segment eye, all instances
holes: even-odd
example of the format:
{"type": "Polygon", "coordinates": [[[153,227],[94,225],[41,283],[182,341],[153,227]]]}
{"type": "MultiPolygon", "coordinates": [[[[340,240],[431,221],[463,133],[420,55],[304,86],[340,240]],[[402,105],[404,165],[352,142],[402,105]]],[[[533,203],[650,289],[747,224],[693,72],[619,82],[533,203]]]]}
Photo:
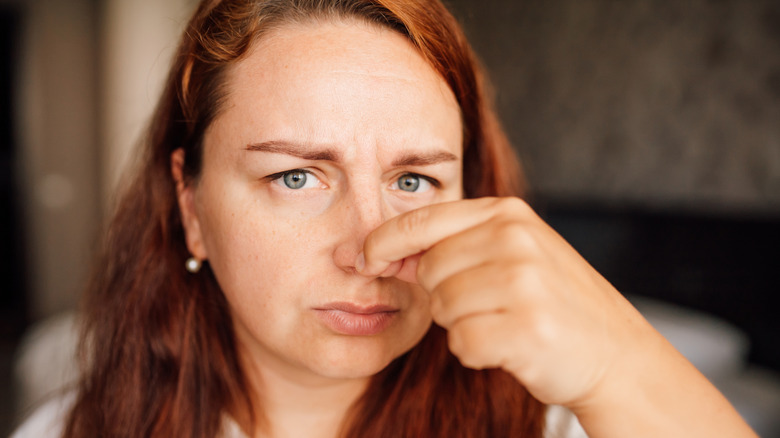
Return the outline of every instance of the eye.
{"type": "Polygon", "coordinates": [[[295,171],[284,174],[282,178],[284,183],[288,188],[295,189],[299,189],[305,186],[307,180],[307,176],[305,172],[301,171],[295,171]]]}
{"type": "Polygon", "coordinates": [[[289,189],[296,190],[313,187],[320,181],[312,173],[302,169],[295,169],[270,176],[274,182],[289,189]]]}
{"type": "Polygon", "coordinates": [[[394,185],[400,190],[413,193],[424,192],[428,191],[434,183],[423,176],[411,173],[408,173],[401,176],[394,185]]]}

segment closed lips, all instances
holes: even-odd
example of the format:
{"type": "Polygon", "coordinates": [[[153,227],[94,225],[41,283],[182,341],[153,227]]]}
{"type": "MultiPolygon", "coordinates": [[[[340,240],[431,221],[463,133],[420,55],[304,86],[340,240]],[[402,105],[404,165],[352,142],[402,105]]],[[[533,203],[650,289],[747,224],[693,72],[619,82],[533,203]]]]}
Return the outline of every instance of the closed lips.
{"type": "Polygon", "coordinates": [[[391,324],[399,312],[397,308],[385,305],[360,306],[352,303],[338,302],[325,305],[314,309],[317,315],[326,327],[339,334],[357,336],[369,336],[381,333],[391,324]]]}

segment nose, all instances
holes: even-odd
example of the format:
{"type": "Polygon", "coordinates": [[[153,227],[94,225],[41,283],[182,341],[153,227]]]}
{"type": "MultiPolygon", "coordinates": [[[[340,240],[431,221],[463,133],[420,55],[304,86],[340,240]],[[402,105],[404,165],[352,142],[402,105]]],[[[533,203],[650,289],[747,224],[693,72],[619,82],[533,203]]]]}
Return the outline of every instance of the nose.
{"type": "Polygon", "coordinates": [[[355,264],[357,257],[362,251],[365,240],[369,233],[375,229],[385,221],[390,218],[391,212],[383,200],[379,190],[368,190],[356,191],[352,190],[342,198],[339,206],[335,209],[335,214],[340,216],[337,241],[333,253],[334,264],[347,273],[356,273],[355,264]]]}

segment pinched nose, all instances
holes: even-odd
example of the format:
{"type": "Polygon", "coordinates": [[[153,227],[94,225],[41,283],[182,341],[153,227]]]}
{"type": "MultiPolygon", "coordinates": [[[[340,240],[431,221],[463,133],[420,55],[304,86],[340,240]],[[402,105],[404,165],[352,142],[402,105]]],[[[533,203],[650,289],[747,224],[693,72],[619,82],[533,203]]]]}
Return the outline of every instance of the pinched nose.
{"type": "Polygon", "coordinates": [[[388,219],[394,215],[391,208],[384,201],[380,193],[352,193],[351,196],[346,196],[334,210],[335,218],[339,223],[337,227],[338,231],[337,242],[333,252],[334,263],[341,269],[351,273],[356,273],[358,256],[362,253],[365,240],[370,233],[388,219]]]}
{"type": "Polygon", "coordinates": [[[356,204],[358,207],[346,206],[344,210],[344,217],[342,232],[334,249],[333,258],[336,265],[345,272],[352,274],[358,274],[368,277],[395,277],[406,282],[417,284],[417,268],[422,253],[409,256],[401,260],[392,261],[383,272],[366,274],[363,270],[365,260],[363,251],[366,239],[374,230],[396,214],[384,206],[374,204],[372,209],[365,204],[356,204]]]}

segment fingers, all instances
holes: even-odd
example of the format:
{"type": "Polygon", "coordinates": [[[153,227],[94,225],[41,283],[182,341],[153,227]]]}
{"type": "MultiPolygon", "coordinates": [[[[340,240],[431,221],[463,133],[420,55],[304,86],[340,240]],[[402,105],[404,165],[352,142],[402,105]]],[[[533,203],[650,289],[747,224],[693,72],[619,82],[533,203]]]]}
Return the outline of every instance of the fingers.
{"type": "Polygon", "coordinates": [[[380,275],[394,262],[425,251],[443,239],[488,220],[495,214],[495,209],[488,208],[490,204],[496,203],[495,198],[480,198],[432,205],[405,213],[389,220],[376,229],[368,236],[364,245],[364,253],[358,256],[360,261],[356,263],[360,272],[365,275],[380,275]]]}
{"type": "Polygon", "coordinates": [[[577,330],[573,331],[562,321],[556,305],[550,301],[550,291],[539,272],[528,264],[518,266],[508,263],[483,265],[447,278],[431,293],[431,312],[436,323],[447,329],[450,350],[464,366],[475,369],[500,368],[511,373],[536,395],[544,395],[546,400],[554,400],[562,393],[579,385],[557,385],[572,375],[580,377],[580,370],[566,371],[569,362],[564,358],[579,346],[587,345],[587,341],[577,330]],[[561,362],[565,371],[557,371],[561,362]]]}
{"type": "Polygon", "coordinates": [[[458,321],[474,315],[506,312],[513,308],[517,299],[517,292],[513,293],[511,288],[522,289],[523,275],[521,267],[512,266],[507,264],[491,263],[459,272],[443,280],[436,288],[431,291],[431,312],[436,323],[448,329],[458,321]]]}
{"type": "Polygon", "coordinates": [[[506,359],[509,355],[506,346],[512,344],[498,339],[505,337],[507,320],[504,314],[483,314],[461,320],[448,330],[448,342],[450,350],[460,361],[465,366],[473,369],[496,368],[504,367],[506,359]]]}
{"type": "Polygon", "coordinates": [[[535,310],[544,299],[540,281],[528,265],[505,262],[484,264],[457,273],[444,279],[431,293],[431,312],[435,322],[448,330],[449,348],[464,366],[475,369],[492,368],[521,369],[528,355],[525,350],[538,350],[538,339],[548,340],[552,335],[545,318],[535,310]]]}
{"type": "Polygon", "coordinates": [[[391,264],[410,256],[419,254],[426,251],[446,238],[457,234],[494,219],[507,218],[524,218],[537,217],[532,209],[523,201],[518,198],[478,198],[431,205],[402,214],[387,221],[371,233],[364,244],[364,252],[359,255],[356,264],[358,271],[365,275],[379,275],[386,271],[391,264]]]}
{"type": "Polygon", "coordinates": [[[458,273],[486,263],[522,263],[536,256],[539,244],[533,232],[534,225],[525,221],[512,221],[497,217],[484,223],[442,240],[421,257],[417,272],[419,283],[427,290],[432,291],[444,280],[458,273]]]}

